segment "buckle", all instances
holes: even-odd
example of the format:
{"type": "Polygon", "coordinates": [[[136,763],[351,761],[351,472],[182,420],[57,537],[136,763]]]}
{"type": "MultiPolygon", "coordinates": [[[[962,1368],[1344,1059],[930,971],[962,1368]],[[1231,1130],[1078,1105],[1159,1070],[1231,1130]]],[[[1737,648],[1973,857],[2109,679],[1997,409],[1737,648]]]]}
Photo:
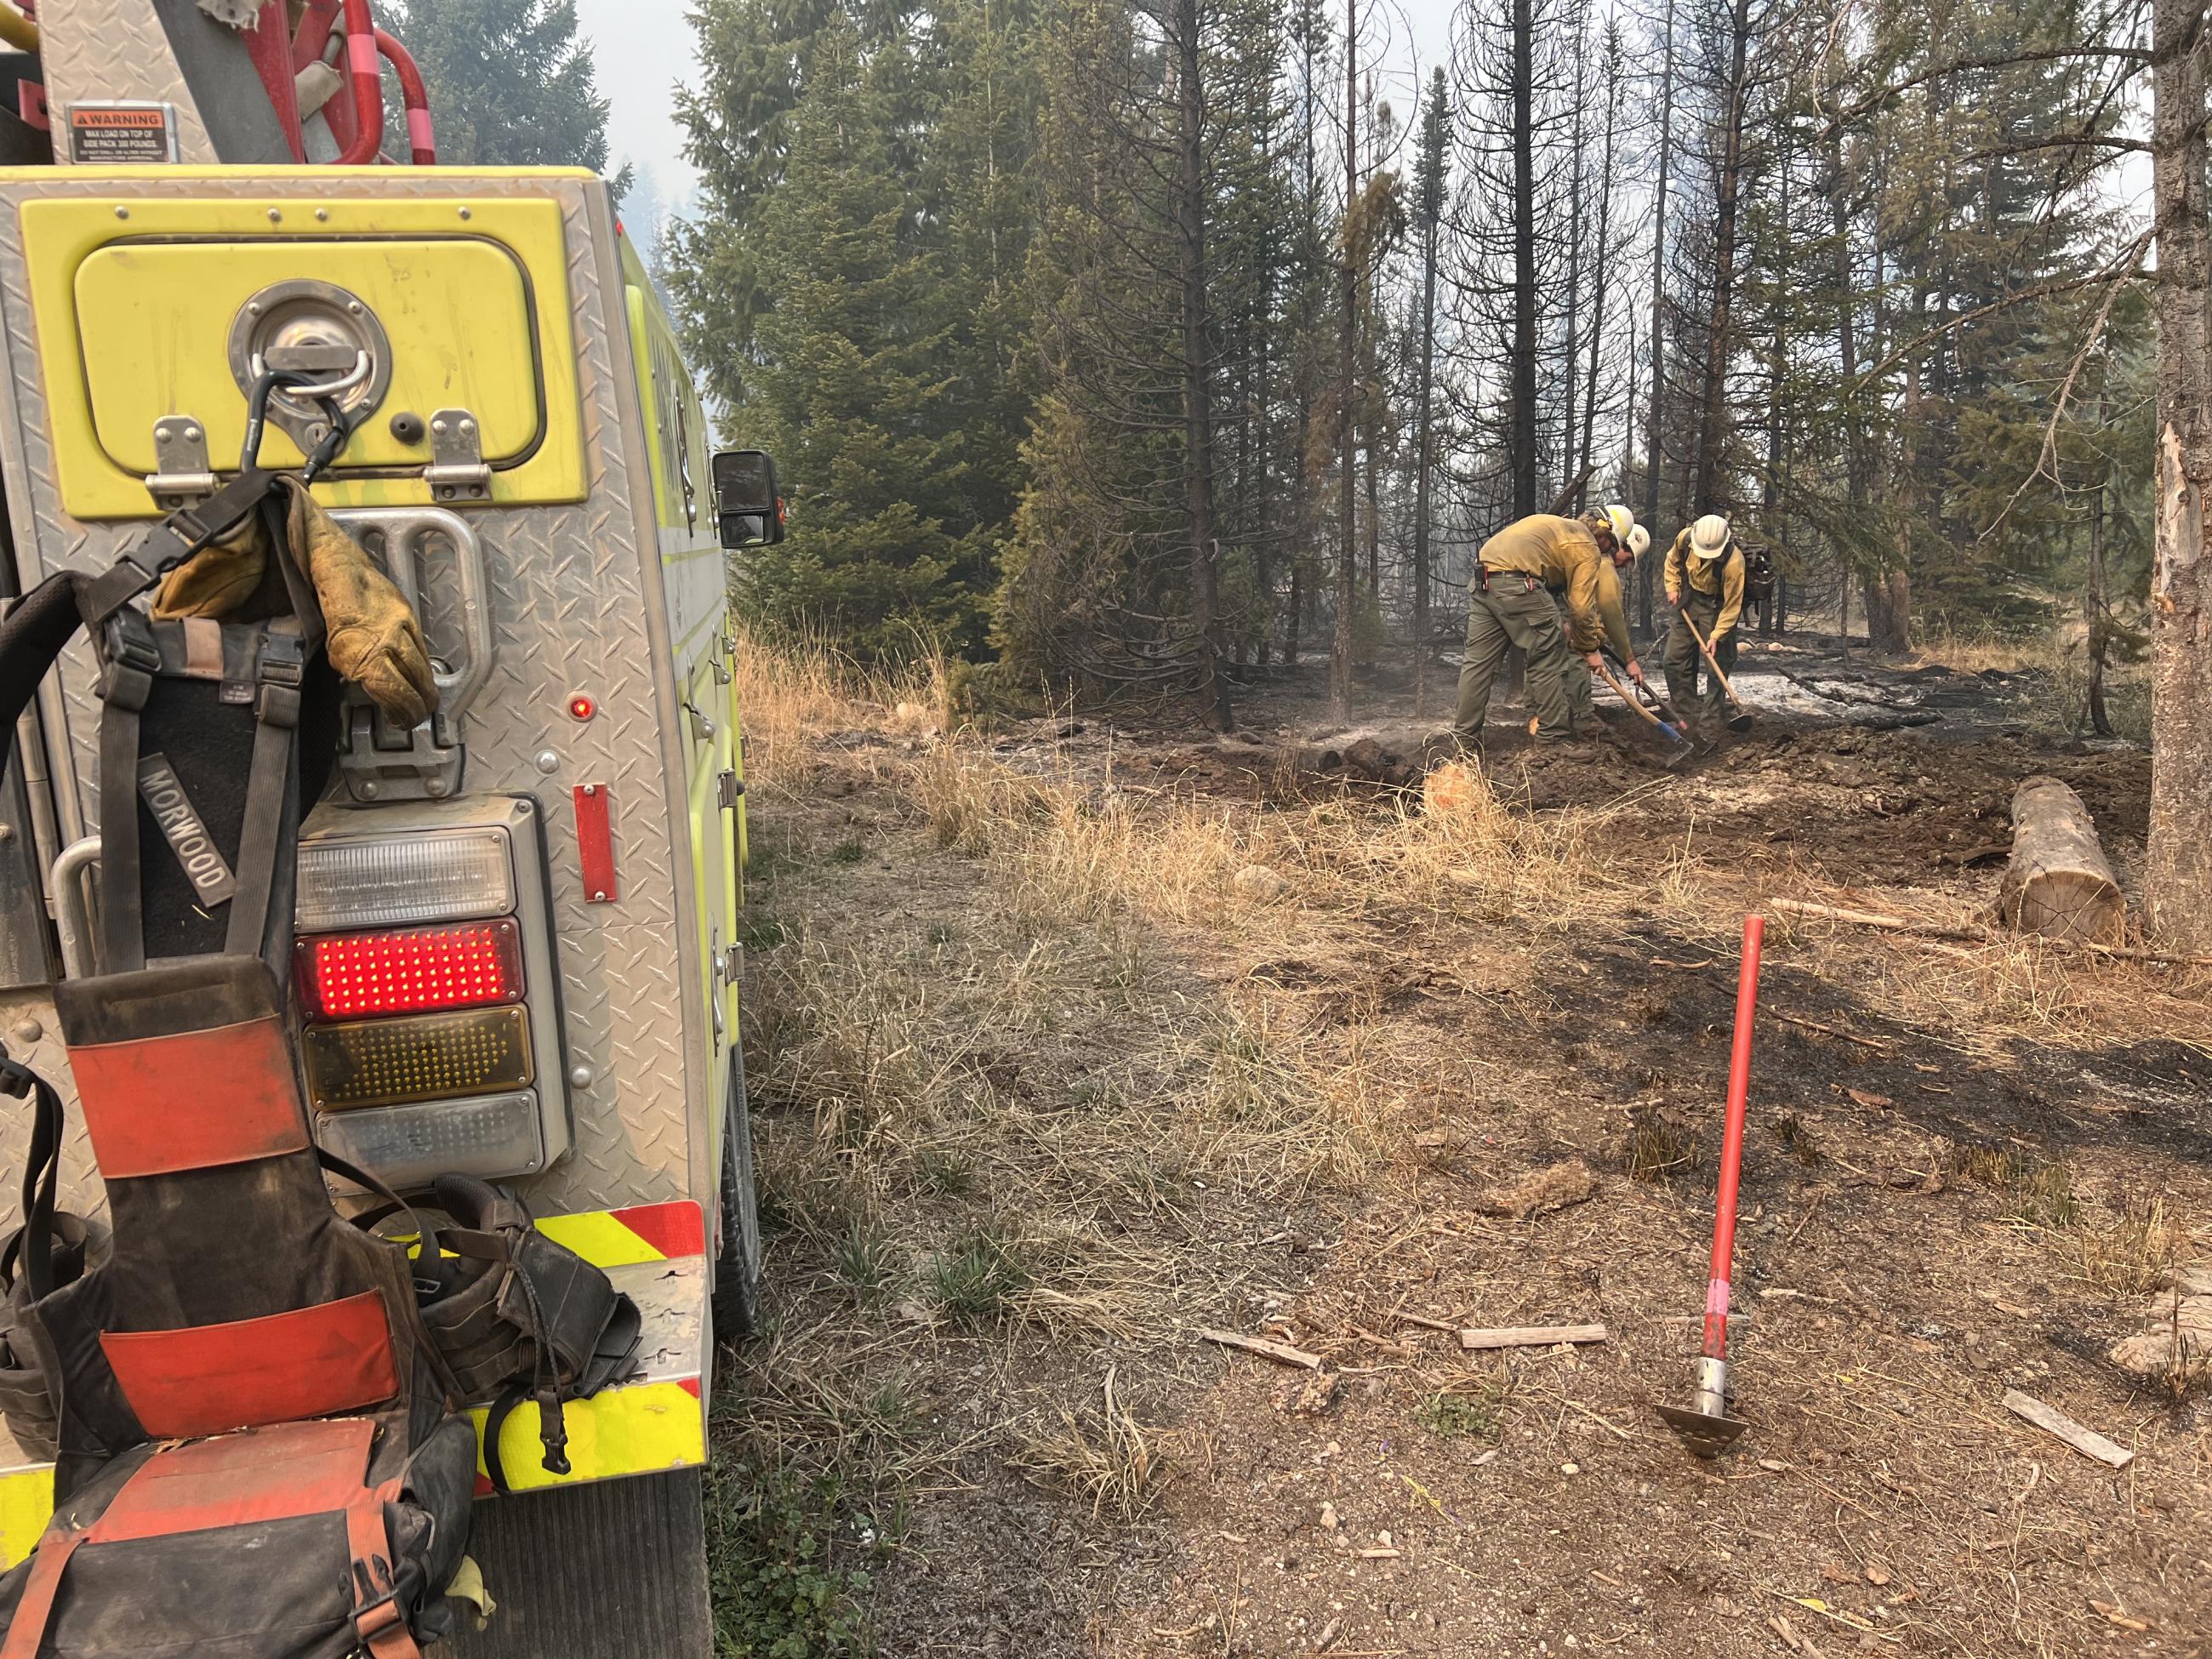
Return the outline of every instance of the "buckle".
{"type": "Polygon", "coordinates": [[[541,1466],[549,1473],[565,1476],[572,1472],[572,1466],[565,1453],[568,1438],[565,1428],[565,1417],[556,1389],[541,1389],[535,1395],[540,1414],[539,1435],[544,1453],[541,1466]]]}
{"type": "Polygon", "coordinates": [[[0,1051],[0,1092],[18,1098],[27,1098],[31,1095],[40,1079],[30,1066],[0,1051]]]}
{"type": "Polygon", "coordinates": [[[303,681],[306,654],[303,640],[297,635],[270,631],[264,634],[258,655],[257,677],[262,686],[298,687],[303,681]]]}

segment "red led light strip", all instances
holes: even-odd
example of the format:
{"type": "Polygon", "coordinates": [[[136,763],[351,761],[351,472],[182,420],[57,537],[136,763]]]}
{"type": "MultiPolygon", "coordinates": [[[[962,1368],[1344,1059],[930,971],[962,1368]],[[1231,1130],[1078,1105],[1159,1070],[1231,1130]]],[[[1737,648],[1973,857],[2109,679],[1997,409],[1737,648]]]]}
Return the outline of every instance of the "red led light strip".
{"type": "Polygon", "coordinates": [[[356,934],[316,936],[297,941],[295,965],[304,1011],[310,1018],[331,1020],[479,1006],[517,1001],[524,993],[518,926],[511,917],[483,921],[356,934]]]}

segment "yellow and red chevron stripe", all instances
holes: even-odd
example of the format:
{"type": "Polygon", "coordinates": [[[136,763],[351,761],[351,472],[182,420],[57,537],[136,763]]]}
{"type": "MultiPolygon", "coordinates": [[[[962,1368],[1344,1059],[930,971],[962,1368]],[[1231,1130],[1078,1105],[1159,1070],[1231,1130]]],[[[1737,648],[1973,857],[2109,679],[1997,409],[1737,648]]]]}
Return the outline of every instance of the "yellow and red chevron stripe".
{"type": "MultiPolygon", "coordinates": [[[[543,1470],[536,1407],[527,1403],[510,1414],[503,1428],[501,1450],[510,1485],[517,1492],[702,1465],[707,1457],[703,1382],[709,1340],[704,1213],[697,1203],[688,1200],[542,1218],[541,1231],[607,1271],[615,1285],[638,1302],[645,1328],[635,1376],[563,1408],[571,1474],[559,1477],[543,1470]]],[[[54,1506],[52,1467],[22,1457],[0,1429],[0,1569],[25,1559],[43,1533],[54,1506]]],[[[477,1494],[490,1493],[479,1444],[477,1494]]],[[[471,1412],[481,1442],[487,1410],[480,1406],[471,1412]]]]}
{"type": "Polygon", "coordinates": [[[702,1206],[690,1200],[552,1217],[539,1221],[540,1231],[597,1266],[610,1268],[705,1255],[705,1224],[702,1206]]]}

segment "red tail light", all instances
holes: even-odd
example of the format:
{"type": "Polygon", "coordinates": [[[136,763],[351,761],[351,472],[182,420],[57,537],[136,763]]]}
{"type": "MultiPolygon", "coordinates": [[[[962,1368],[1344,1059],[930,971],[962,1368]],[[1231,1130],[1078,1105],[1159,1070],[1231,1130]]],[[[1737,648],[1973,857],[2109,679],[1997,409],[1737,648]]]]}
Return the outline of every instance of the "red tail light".
{"type": "Polygon", "coordinates": [[[296,943],[295,961],[303,1012],[312,1020],[344,1019],[468,1008],[519,1001],[526,991],[517,921],[504,917],[481,921],[302,939],[296,943]]]}

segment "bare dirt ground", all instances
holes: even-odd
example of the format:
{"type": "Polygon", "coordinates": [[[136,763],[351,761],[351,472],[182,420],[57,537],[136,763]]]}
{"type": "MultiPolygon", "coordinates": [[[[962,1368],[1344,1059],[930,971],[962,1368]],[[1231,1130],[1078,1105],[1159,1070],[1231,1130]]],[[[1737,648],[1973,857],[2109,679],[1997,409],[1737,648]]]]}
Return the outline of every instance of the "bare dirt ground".
{"type": "Polygon", "coordinates": [[[1796,647],[1745,662],[1754,732],[1680,760],[1626,723],[1601,759],[1556,763],[1502,740],[1474,801],[1455,813],[1311,764],[1365,732],[1406,750],[1421,730],[1406,687],[1370,690],[1358,731],[1332,730],[1313,683],[1264,690],[1224,740],[1161,718],[1029,720],[949,738],[924,697],[892,708],[840,693],[802,665],[754,671],[747,1048],[769,1223],[773,1328],[725,1363],[718,1576],[729,1654],[1000,1655],[2212,1654],[2212,1412],[2180,1372],[2133,1377],[2107,1358],[2171,1273],[2212,1255],[2212,973],[1771,919],[1754,1060],[1732,1346],[1747,1437],[1717,1463],[1688,1458],[1650,1407],[1686,1395],[1703,1297],[1741,916],[1779,896],[1972,922],[1994,896],[2014,785],[2045,771],[2082,793],[2127,883],[2145,834],[2146,757],[2035,735],[2032,686],[2002,677],[1877,671],[1796,647]],[[2033,1394],[2135,1451],[2115,1472],[2003,1410],[2008,1387],[2033,1394]],[[1595,1174],[1589,1197],[1527,1219],[1498,1212],[1497,1189],[1576,1158],[1595,1174]],[[1591,1322],[1610,1340],[1578,1347],[1464,1353],[1455,1328],[1591,1322]],[[1198,1327],[1273,1338],[1322,1357],[1318,1373],[1206,1343],[1198,1327]]]}

